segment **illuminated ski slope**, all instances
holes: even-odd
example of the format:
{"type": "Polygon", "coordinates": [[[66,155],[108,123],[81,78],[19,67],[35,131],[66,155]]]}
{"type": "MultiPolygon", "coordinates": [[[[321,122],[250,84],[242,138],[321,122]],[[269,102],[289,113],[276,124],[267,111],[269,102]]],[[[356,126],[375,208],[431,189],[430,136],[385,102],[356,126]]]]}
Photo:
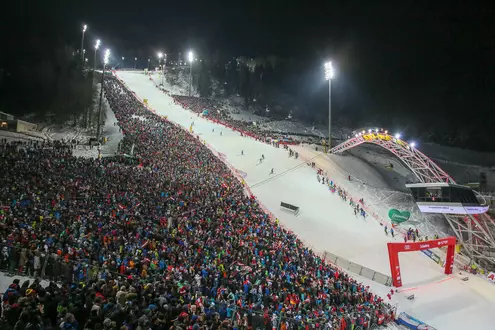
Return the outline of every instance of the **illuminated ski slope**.
{"type": "MultiPolygon", "coordinates": [[[[172,99],[159,91],[145,75],[136,73],[121,72],[117,74],[140,99],[148,99],[148,104],[159,114],[188,129],[193,121],[194,134],[205,140],[218,152],[224,154],[227,161],[237,169],[247,174],[245,180],[259,200],[279,219],[282,224],[294,231],[297,235],[317,252],[328,251],[383,273],[390,274],[386,244],[390,238],[384,235],[382,227],[374,220],[355,217],[351,208],[337,196],[330,193],[326,187],[318,183],[315,171],[294,158],[289,158],[287,152],[246,137],[241,137],[239,133],[213,123],[174,104],[172,99]],[[280,200],[300,207],[300,214],[296,217],[289,213],[280,209],[280,200]],[[258,166],[258,160],[264,153],[265,161],[258,166]],[[268,174],[273,167],[276,175],[268,174]]],[[[468,282],[463,282],[456,276],[439,284],[435,283],[446,278],[441,268],[418,251],[401,255],[401,270],[404,286],[409,287],[427,285],[415,291],[395,294],[392,303],[399,302],[399,311],[405,311],[440,329],[458,329],[491,327],[495,321],[495,316],[490,312],[495,303],[495,286],[474,277],[468,282]],[[412,301],[403,298],[410,293],[415,293],[416,299],[412,301]]],[[[383,295],[388,289],[373,282],[368,282],[376,291],[383,295]]],[[[328,166],[338,166],[329,162],[328,166]]]]}

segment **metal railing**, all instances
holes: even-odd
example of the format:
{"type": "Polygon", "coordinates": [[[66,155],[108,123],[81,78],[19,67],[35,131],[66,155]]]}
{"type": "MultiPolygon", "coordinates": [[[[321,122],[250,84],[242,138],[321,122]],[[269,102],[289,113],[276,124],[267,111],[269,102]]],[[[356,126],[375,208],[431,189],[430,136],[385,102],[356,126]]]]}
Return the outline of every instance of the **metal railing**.
{"type": "Polygon", "coordinates": [[[343,269],[348,271],[359,275],[372,280],[378,283],[388,286],[392,286],[392,278],[389,276],[348,260],[326,251],[325,251],[323,255],[323,259],[343,269]]]}

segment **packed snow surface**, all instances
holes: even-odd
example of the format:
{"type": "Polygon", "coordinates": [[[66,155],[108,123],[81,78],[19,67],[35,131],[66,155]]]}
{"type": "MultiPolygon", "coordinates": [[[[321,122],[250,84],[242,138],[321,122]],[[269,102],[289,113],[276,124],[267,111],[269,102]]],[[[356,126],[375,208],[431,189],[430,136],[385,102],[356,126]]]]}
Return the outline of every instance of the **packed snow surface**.
{"type": "MultiPolygon", "coordinates": [[[[171,98],[156,88],[150,79],[143,74],[119,71],[118,75],[140,99],[147,99],[150,107],[163,116],[187,129],[192,125],[194,133],[207,142],[215,151],[223,154],[225,159],[235,168],[247,174],[245,180],[262,204],[278,218],[282,224],[294,232],[317,252],[328,251],[362,265],[390,275],[386,243],[393,239],[384,235],[383,227],[372,216],[365,219],[354,215],[352,208],[316,180],[316,172],[300,159],[289,158],[286,151],[246,137],[241,137],[239,133],[209,121],[175,104],[171,98]],[[298,217],[279,208],[282,201],[299,206],[301,211],[298,217]],[[260,165],[258,161],[263,153],[265,160],[260,165]],[[273,167],[275,174],[269,175],[273,167]]],[[[480,278],[471,275],[469,281],[462,281],[459,272],[449,277],[443,274],[443,269],[420,252],[401,253],[401,272],[405,291],[393,294],[391,304],[398,304],[399,312],[404,311],[439,329],[489,329],[495,322],[495,316],[492,310],[495,305],[495,286],[480,278]],[[412,293],[416,294],[414,300],[404,299],[412,293]]],[[[316,158],[320,167],[326,166],[330,178],[353,194],[358,193],[366,200],[375,200],[369,194],[371,190],[349,186],[344,177],[346,169],[339,168],[339,162],[324,159],[322,155],[306,151],[299,147],[302,156],[316,158]]],[[[359,163],[349,165],[354,173],[360,174],[359,179],[374,183],[375,187],[383,183],[367,167],[359,168],[359,163]]],[[[391,289],[368,280],[361,279],[386,299],[386,293],[391,289]]],[[[397,192],[390,190],[388,199],[397,192]]]]}

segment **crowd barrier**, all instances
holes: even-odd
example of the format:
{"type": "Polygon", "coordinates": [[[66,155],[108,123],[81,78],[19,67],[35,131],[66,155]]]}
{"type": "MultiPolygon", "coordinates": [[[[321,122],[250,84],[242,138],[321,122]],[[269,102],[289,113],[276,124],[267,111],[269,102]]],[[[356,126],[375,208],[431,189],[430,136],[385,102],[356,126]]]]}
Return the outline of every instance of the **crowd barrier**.
{"type": "Polygon", "coordinates": [[[348,260],[326,251],[324,253],[324,260],[336,265],[343,269],[359,275],[386,286],[392,286],[392,278],[389,276],[348,260]]]}

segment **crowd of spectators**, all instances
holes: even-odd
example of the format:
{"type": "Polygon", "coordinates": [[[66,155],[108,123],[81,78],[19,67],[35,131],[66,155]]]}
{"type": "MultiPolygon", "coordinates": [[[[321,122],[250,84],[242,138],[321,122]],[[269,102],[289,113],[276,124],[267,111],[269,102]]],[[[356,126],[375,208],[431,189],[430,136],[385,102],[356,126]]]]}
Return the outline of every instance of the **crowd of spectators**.
{"type": "Polygon", "coordinates": [[[177,95],[171,95],[175,103],[198,114],[204,115],[207,118],[214,121],[264,142],[269,142],[273,140],[283,141],[291,143],[294,143],[293,139],[286,134],[282,134],[278,132],[268,131],[262,127],[262,123],[255,123],[252,121],[234,120],[228,112],[229,111],[225,111],[221,102],[213,99],[201,97],[193,97],[177,95]]]}
{"type": "Polygon", "coordinates": [[[136,164],[116,160],[75,158],[66,144],[55,142],[16,143],[0,141],[0,239],[2,246],[0,268],[14,275],[25,274],[36,278],[34,282],[21,284],[16,280],[3,294],[1,329],[172,329],[176,330],[257,329],[353,329],[357,326],[366,327],[391,320],[394,315],[389,305],[363,285],[320,259],[292,233],[282,228],[262,210],[255,198],[247,194],[243,186],[231,173],[227,166],[195,137],[145,108],[115,78],[109,77],[105,86],[106,96],[124,134],[123,149],[132,146],[139,160],[136,164]],[[40,279],[50,280],[49,286],[43,286],[40,279]]]}

